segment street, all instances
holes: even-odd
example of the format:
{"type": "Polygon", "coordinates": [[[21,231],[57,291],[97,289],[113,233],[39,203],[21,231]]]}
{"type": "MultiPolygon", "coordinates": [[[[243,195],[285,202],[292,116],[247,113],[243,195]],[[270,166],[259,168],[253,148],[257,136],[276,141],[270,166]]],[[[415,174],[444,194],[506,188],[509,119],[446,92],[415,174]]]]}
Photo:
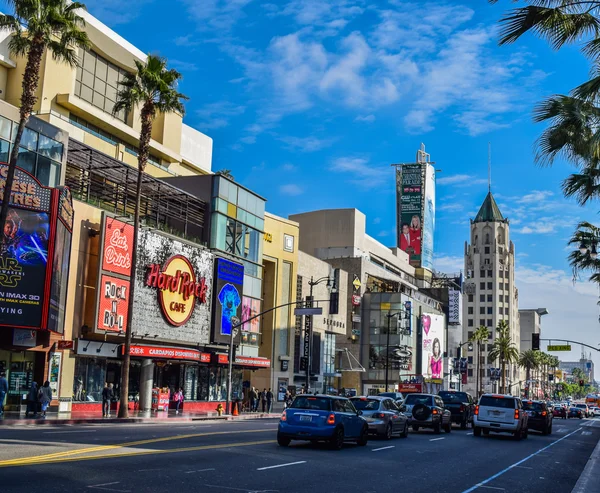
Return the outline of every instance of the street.
{"type": "Polygon", "coordinates": [[[553,434],[547,437],[531,431],[528,439],[518,442],[505,435],[475,438],[470,430],[453,429],[451,434],[436,435],[429,431],[411,432],[406,440],[395,438],[390,441],[372,438],[365,448],[348,443],[341,451],[330,451],[326,446],[293,442],[289,448],[279,448],[275,442],[277,421],[261,419],[229,422],[191,422],[175,424],[96,425],[0,427],[0,490],[4,493],[42,490],[46,493],[70,491],[154,492],[158,491],[259,492],[296,492],[319,491],[344,492],[386,492],[398,489],[413,493],[432,491],[454,493],[474,491],[537,491],[566,493],[572,490],[600,437],[600,420],[555,420],[553,434]]]}

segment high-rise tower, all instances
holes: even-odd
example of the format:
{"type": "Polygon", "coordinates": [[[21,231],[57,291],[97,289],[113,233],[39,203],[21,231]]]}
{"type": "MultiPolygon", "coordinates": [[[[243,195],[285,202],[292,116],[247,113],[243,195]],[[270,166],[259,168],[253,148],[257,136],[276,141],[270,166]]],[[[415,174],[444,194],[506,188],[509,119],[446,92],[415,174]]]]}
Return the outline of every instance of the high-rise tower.
{"type": "MultiPolygon", "coordinates": [[[[464,291],[465,297],[463,305],[463,341],[468,341],[479,326],[486,326],[489,331],[489,339],[480,345],[480,365],[477,361],[478,347],[476,343],[470,352],[465,344],[462,354],[469,358],[467,384],[463,387],[474,395],[478,395],[476,390],[478,370],[480,375],[480,388],[485,392],[500,391],[500,383],[491,377],[490,368],[501,368],[500,362],[490,360],[488,356],[496,335],[496,329],[500,321],[505,320],[510,326],[511,338],[517,349],[520,345],[520,333],[518,309],[518,291],[515,285],[514,271],[515,249],[509,235],[509,222],[501,213],[491,191],[489,191],[477,215],[470,225],[470,242],[465,242],[464,256],[466,277],[464,291]]],[[[506,373],[507,392],[518,392],[518,386],[508,387],[518,383],[520,373],[517,365],[507,365],[506,373]]]]}

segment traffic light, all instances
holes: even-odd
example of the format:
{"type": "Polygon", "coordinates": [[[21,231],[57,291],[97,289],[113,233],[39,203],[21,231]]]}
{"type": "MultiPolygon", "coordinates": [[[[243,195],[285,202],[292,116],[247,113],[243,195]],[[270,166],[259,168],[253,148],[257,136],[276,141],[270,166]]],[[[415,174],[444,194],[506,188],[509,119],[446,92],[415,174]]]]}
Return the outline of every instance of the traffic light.
{"type": "Polygon", "coordinates": [[[581,379],[579,381],[579,386],[582,387],[584,386],[584,381],[585,380],[581,379]]]}
{"type": "Polygon", "coordinates": [[[532,336],[532,350],[539,350],[540,348],[540,334],[538,333],[533,333],[532,336]]]}

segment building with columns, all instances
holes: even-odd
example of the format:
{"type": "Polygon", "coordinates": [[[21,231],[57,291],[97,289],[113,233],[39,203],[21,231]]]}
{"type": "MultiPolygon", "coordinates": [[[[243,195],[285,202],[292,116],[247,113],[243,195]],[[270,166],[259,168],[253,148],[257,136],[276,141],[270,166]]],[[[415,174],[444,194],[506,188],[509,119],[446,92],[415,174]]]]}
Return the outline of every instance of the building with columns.
{"type": "MultiPolygon", "coordinates": [[[[511,330],[511,337],[517,348],[520,347],[520,330],[518,306],[518,291],[515,285],[514,269],[515,265],[515,247],[510,239],[509,220],[503,217],[490,190],[477,215],[470,225],[470,242],[465,242],[464,265],[466,276],[464,288],[463,319],[463,341],[468,341],[478,327],[485,326],[489,331],[489,339],[479,347],[476,343],[470,352],[465,345],[462,355],[468,357],[467,383],[462,387],[475,396],[477,393],[477,372],[479,372],[480,389],[484,392],[500,391],[500,385],[491,378],[490,368],[500,368],[500,362],[490,360],[489,356],[496,334],[498,323],[503,320],[507,322],[511,330]],[[479,365],[477,361],[478,349],[480,358],[479,365]]],[[[515,365],[507,366],[507,386],[513,386],[512,392],[517,392],[520,375],[520,369],[515,365]]]]}

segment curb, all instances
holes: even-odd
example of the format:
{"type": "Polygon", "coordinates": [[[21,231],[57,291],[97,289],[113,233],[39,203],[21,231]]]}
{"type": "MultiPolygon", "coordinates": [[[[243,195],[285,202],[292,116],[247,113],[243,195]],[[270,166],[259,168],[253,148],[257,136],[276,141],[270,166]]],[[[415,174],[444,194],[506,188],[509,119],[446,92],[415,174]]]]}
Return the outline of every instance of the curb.
{"type": "Polygon", "coordinates": [[[594,493],[598,491],[598,486],[600,483],[600,440],[599,440],[576,484],[571,493],[594,493]]]}

